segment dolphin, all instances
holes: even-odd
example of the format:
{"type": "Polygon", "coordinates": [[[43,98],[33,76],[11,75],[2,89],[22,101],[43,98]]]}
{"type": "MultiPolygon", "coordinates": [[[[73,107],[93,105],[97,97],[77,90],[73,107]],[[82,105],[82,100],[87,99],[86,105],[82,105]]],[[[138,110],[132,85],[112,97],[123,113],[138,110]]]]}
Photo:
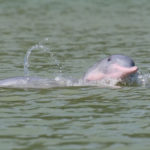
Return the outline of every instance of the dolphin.
{"type": "MultiPolygon", "coordinates": [[[[119,80],[120,79],[122,80],[128,77],[130,78],[131,77],[138,72],[138,68],[130,57],[122,55],[112,55],[99,61],[87,70],[87,71],[84,75],[80,80],[81,81],[82,80],[83,82],[81,83],[87,83],[84,85],[88,85],[88,83],[95,81],[100,81],[104,79],[115,79],[119,80]]],[[[63,87],[68,86],[75,85],[74,82],[78,82],[73,80],[55,79],[51,79],[36,77],[27,76],[23,76],[21,77],[14,77],[6,79],[0,80],[0,87],[3,88],[46,88],[59,87],[63,87]]]]}

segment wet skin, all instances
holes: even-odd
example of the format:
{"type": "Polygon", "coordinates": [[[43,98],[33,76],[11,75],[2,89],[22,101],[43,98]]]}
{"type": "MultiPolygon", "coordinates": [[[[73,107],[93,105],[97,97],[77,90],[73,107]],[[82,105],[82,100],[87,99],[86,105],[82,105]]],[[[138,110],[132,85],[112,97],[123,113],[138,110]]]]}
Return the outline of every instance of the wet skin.
{"type": "MultiPolygon", "coordinates": [[[[137,72],[138,69],[134,62],[130,57],[122,55],[113,55],[98,62],[90,68],[88,70],[83,77],[82,80],[86,83],[93,81],[100,81],[100,80],[109,78],[110,79],[123,79],[127,77],[129,77],[137,72]]],[[[64,80],[64,82],[60,80],[58,81],[54,79],[53,80],[49,79],[44,79],[37,77],[13,77],[15,78],[10,78],[2,80],[0,80],[0,87],[17,88],[42,88],[59,87],[68,86],[68,84],[67,86],[64,80]]]]}

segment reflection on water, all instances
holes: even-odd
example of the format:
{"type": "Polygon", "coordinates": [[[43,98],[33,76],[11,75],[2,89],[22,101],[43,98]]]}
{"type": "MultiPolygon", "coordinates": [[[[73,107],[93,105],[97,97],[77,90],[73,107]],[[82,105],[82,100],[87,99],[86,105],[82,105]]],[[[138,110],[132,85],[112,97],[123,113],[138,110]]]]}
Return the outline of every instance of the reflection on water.
{"type": "Polygon", "coordinates": [[[16,76],[23,76],[23,60],[27,50],[29,50],[25,61],[30,63],[25,65],[25,74],[28,75],[29,68],[31,77],[35,75],[41,77],[55,79],[57,75],[61,72],[62,76],[70,78],[74,77],[79,79],[87,69],[90,66],[100,59],[113,54],[123,54],[132,57],[139,68],[140,74],[139,79],[144,86],[124,86],[118,89],[100,88],[91,86],[81,87],[61,87],[46,89],[0,89],[0,143],[1,149],[10,150],[61,149],[67,150],[96,149],[119,150],[123,149],[142,150],[149,150],[150,129],[149,127],[150,123],[149,119],[150,115],[149,88],[149,58],[149,38],[150,33],[149,26],[150,22],[149,15],[149,0],[138,1],[129,0],[125,1],[113,0],[112,1],[98,0],[75,0],[37,0],[23,1],[15,0],[2,0],[0,7],[0,18],[1,22],[0,31],[0,79],[16,76]],[[48,37],[48,40],[38,42],[48,37]]]}

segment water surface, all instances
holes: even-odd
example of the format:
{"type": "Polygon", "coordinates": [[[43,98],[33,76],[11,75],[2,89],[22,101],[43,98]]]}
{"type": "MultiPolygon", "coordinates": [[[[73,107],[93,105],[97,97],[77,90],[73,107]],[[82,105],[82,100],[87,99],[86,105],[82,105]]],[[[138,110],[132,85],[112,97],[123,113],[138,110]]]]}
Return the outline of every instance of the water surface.
{"type": "MultiPolygon", "coordinates": [[[[64,76],[78,78],[82,77],[87,68],[100,59],[113,54],[123,54],[133,58],[140,71],[144,74],[149,74],[149,61],[150,33],[149,26],[150,22],[149,13],[150,2],[147,0],[125,0],[127,1],[113,0],[108,1],[102,0],[42,0],[1,0],[0,11],[0,71],[0,79],[11,77],[24,75],[24,56],[28,50],[40,42],[48,48],[46,52],[37,48],[31,52],[30,59],[30,64],[29,68],[31,76],[37,76],[52,79],[61,74],[64,76]]],[[[56,150],[86,150],[96,149],[115,150],[149,150],[150,144],[150,100],[150,96],[149,87],[144,86],[124,86],[120,89],[116,89],[92,87],[66,87],[46,89],[0,89],[0,147],[4,150],[35,150],[39,149],[47,150],[51,149],[56,150]]]]}

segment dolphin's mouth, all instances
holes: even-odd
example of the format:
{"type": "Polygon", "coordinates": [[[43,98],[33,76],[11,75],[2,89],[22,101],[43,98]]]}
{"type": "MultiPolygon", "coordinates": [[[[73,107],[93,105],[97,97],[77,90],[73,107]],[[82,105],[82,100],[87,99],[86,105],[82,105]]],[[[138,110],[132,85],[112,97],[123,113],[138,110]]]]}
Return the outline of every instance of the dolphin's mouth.
{"type": "Polygon", "coordinates": [[[117,64],[112,64],[111,69],[110,71],[109,69],[109,73],[104,73],[97,70],[94,70],[89,73],[87,77],[86,75],[85,81],[98,81],[104,79],[123,79],[131,75],[136,73],[138,71],[138,67],[137,66],[127,67],[122,66],[117,64]]]}
{"type": "Polygon", "coordinates": [[[117,64],[113,64],[112,66],[112,70],[114,70],[108,74],[106,74],[106,78],[121,79],[123,79],[131,75],[136,73],[138,71],[138,67],[137,66],[127,67],[122,66],[117,64]]]}

